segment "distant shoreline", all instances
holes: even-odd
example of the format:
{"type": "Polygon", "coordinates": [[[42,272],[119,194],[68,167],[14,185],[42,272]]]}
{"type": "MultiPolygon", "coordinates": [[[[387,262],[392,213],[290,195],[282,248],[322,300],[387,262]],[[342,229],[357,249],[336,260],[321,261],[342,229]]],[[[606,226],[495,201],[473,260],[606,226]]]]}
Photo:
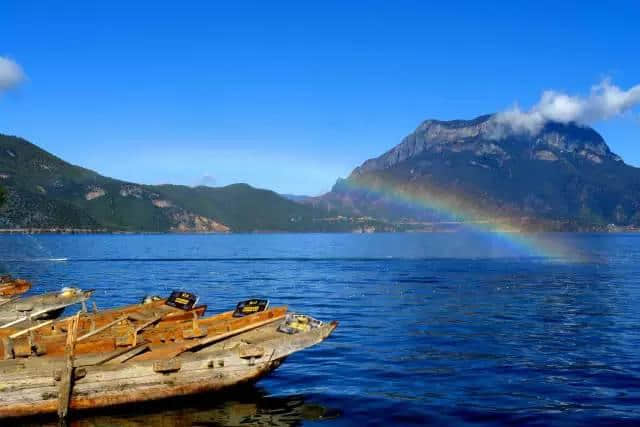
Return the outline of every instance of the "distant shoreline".
{"type": "MultiPolygon", "coordinates": [[[[420,233],[424,234],[441,233],[448,233],[452,234],[465,232],[468,229],[451,230],[453,229],[431,230],[397,230],[395,231],[383,230],[371,232],[353,231],[303,231],[269,230],[241,231],[235,232],[195,231],[116,231],[104,229],[60,229],[56,228],[46,229],[39,229],[0,229],[0,235],[94,235],[98,234],[105,235],[218,235],[241,234],[404,234],[402,233],[411,234],[420,233]]],[[[556,229],[552,230],[481,230],[486,233],[505,234],[555,233],[570,233],[581,234],[590,233],[613,234],[630,234],[639,233],[640,229],[619,227],[614,229],[601,228],[603,229],[561,230],[556,229]]]]}

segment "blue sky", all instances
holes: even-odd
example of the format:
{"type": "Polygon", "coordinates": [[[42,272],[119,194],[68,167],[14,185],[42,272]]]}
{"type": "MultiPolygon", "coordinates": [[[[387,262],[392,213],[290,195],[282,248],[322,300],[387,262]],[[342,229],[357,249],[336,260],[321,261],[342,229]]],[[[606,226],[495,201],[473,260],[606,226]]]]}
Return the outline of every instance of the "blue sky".
{"type": "MultiPolygon", "coordinates": [[[[121,179],[144,183],[223,184],[241,182],[286,193],[317,194],[327,191],[339,176],[345,176],[362,161],[388,150],[426,118],[470,118],[509,107],[518,101],[524,108],[534,104],[545,88],[583,95],[605,76],[624,89],[640,83],[640,6],[635,2],[577,2],[513,1],[493,4],[489,2],[337,1],[307,2],[125,1],[93,2],[68,0],[63,2],[23,1],[0,5],[0,55],[19,63],[28,78],[18,87],[0,95],[0,132],[19,135],[69,161],[121,179]]],[[[640,165],[640,122],[637,109],[624,117],[595,124],[613,150],[631,164],[640,165]]]]}

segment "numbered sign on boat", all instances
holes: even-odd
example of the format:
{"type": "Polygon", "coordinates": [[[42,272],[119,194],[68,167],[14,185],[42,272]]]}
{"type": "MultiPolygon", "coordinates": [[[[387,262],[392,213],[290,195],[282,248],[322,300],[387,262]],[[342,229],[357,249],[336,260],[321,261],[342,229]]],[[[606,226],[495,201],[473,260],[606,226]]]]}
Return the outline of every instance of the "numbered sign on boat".
{"type": "Polygon", "coordinates": [[[250,299],[238,303],[232,317],[241,317],[252,314],[264,311],[269,307],[269,301],[265,299],[250,299]]]}
{"type": "Polygon", "coordinates": [[[191,310],[198,301],[198,297],[194,294],[188,292],[182,291],[173,291],[168,299],[167,298],[166,304],[172,307],[178,308],[184,310],[191,310]]]}

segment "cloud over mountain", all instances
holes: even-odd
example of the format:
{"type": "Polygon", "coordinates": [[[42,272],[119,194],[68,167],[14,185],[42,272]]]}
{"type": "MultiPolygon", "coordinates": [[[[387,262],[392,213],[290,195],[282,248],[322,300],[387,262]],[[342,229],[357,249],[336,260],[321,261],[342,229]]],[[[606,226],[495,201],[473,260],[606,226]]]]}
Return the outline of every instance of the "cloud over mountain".
{"type": "Polygon", "coordinates": [[[553,90],[544,91],[538,102],[529,110],[522,110],[518,105],[496,114],[492,119],[495,126],[495,137],[499,138],[507,132],[537,134],[547,122],[552,121],[563,123],[575,122],[584,125],[589,125],[599,121],[619,116],[640,104],[640,84],[625,90],[611,83],[609,78],[592,87],[588,96],[571,95],[553,90]]]}
{"type": "Polygon", "coordinates": [[[8,58],[0,56],[0,93],[4,91],[12,88],[18,85],[25,79],[25,75],[20,65],[8,58]]]}
{"type": "Polygon", "coordinates": [[[217,181],[215,177],[211,174],[204,174],[196,185],[199,186],[207,186],[212,187],[216,185],[217,181]]]}

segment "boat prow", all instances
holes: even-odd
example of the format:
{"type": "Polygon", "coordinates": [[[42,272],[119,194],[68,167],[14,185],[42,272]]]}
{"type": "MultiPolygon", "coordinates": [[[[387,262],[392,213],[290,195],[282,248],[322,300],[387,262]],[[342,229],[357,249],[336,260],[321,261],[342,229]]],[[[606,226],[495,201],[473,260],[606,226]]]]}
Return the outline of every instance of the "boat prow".
{"type": "MultiPolygon", "coordinates": [[[[324,323],[306,316],[290,314],[285,317],[279,317],[260,326],[218,341],[214,341],[205,346],[196,346],[170,358],[163,357],[147,360],[143,357],[129,357],[125,364],[121,359],[90,356],[77,358],[74,363],[73,384],[68,401],[68,407],[73,411],[108,407],[222,390],[239,384],[256,381],[278,367],[288,356],[324,341],[338,326],[337,322],[324,323]]],[[[55,413],[61,403],[62,379],[60,373],[64,367],[64,360],[29,358],[22,360],[9,360],[0,362],[0,374],[2,378],[2,392],[0,396],[0,417],[28,416],[55,413]]]]}

